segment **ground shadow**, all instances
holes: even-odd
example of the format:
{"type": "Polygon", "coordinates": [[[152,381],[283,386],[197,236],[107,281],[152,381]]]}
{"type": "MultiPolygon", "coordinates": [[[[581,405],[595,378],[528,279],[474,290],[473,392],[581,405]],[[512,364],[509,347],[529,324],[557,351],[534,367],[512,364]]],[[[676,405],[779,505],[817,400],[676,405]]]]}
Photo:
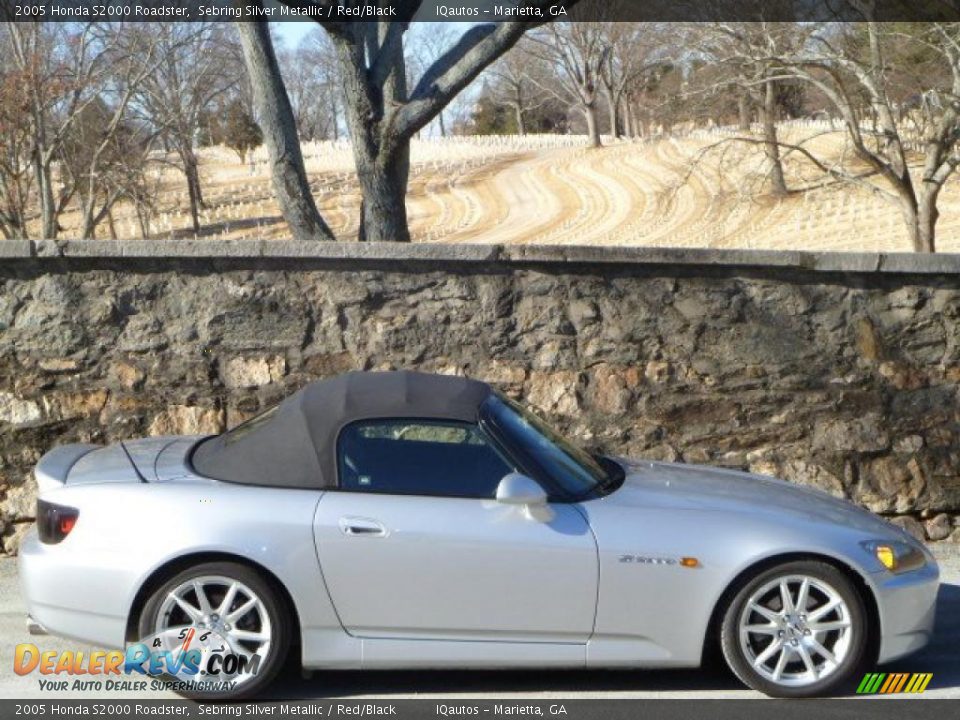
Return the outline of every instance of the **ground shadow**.
{"type": "Polygon", "coordinates": [[[238,230],[248,230],[263,227],[273,226],[282,222],[283,218],[279,216],[262,216],[258,217],[220,221],[213,223],[202,225],[199,233],[195,233],[192,227],[173,230],[167,233],[158,234],[157,237],[163,239],[188,239],[210,237],[238,230]]]}
{"type": "Polygon", "coordinates": [[[960,687],[960,585],[952,584],[941,584],[937,599],[937,615],[933,637],[929,645],[917,653],[877,668],[883,672],[930,672],[934,675],[927,689],[960,687]]]}

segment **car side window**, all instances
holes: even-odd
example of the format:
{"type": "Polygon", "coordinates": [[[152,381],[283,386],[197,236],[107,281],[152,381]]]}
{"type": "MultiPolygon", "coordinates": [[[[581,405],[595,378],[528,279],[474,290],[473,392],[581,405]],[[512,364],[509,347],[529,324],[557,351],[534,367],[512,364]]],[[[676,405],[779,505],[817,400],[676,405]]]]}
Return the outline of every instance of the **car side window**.
{"type": "Polygon", "coordinates": [[[453,497],[494,498],[499,481],[514,468],[490,442],[477,425],[437,421],[375,420],[355,422],[341,430],[337,446],[340,490],[357,492],[453,497]]]}

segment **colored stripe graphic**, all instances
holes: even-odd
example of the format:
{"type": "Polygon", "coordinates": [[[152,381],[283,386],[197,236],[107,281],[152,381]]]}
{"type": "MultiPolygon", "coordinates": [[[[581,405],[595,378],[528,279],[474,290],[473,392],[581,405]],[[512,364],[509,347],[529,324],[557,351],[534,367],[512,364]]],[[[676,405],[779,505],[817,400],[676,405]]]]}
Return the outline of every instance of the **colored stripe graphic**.
{"type": "Polygon", "coordinates": [[[866,673],[856,689],[856,694],[883,694],[910,693],[923,693],[932,678],[933,673],[866,673]]]}
{"type": "Polygon", "coordinates": [[[905,673],[901,673],[899,681],[896,684],[894,688],[892,688],[891,692],[898,693],[900,692],[907,681],[910,675],[911,674],[905,673]]]}
{"type": "Polygon", "coordinates": [[[900,675],[895,673],[888,675],[886,680],[881,687],[879,691],[881,694],[885,694],[891,692],[891,688],[899,681],[900,675]]]}

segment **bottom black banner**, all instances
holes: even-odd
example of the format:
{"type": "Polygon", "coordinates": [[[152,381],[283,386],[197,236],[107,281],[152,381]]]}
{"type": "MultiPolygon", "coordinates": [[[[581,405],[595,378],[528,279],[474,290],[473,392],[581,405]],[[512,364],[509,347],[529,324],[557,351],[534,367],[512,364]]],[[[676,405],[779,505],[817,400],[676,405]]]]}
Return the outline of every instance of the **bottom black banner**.
{"type": "Polygon", "coordinates": [[[364,699],[219,703],[199,703],[183,700],[145,701],[47,700],[0,700],[0,718],[29,718],[38,720],[86,717],[113,719],[144,717],[197,718],[274,718],[295,717],[355,719],[361,718],[454,718],[537,717],[576,720],[632,720],[639,717],[645,720],[769,720],[811,720],[868,718],[872,720],[928,720],[931,714],[944,713],[943,717],[953,717],[960,706],[953,700],[894,697],[874,697],[843,700],[577,700],[547,699],[474,700],[468,699],[435,700],[368,700],[364,699]]]}

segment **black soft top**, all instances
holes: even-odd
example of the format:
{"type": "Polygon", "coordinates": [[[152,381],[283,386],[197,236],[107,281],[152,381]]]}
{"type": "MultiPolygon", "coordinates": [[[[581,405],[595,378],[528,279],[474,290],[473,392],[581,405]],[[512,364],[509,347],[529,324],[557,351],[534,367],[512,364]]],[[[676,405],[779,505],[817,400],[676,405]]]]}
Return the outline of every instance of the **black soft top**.
{"type": "Polygon", "coordinates": [[[460,377],[401,371],[391,372],[352,372],[309,384],[266,412],[226,433],[203,440],[192,453],[192,463],[197,472],[208,477],[242,484],[313,489],[336,487],[336,440],[343,427],[357,420],[382,418],[443,419],[473,422],[477,420],[479,407],[494,390],[485,383],[460,377]]]}

